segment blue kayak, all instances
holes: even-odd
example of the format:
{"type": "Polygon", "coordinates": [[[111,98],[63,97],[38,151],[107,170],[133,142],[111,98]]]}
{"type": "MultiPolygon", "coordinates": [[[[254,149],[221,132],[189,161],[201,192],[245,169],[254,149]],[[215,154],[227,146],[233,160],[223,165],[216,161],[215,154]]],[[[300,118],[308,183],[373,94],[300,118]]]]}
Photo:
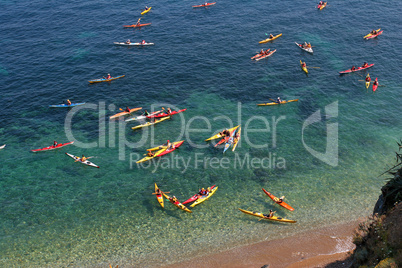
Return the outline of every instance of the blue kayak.
{"type": "Polygon", "coordinates": [[[103,78],[99,79],[92,80],[88,81],[88,82],[92,84],[95,83],[104,82],[108,82],[121,78],[125,77],[125,75],[119,75],[121,76],[113,77],[112,77],[108,79],[103,78]]]}
{"type": "Polygon", "coordinates": [[[70,105],[65,104],[53,105],[49,105],[49,107],[54,108],[65,108],[77,106],[86,104],[85,103],[85,102],[83,103],[73,103],[70,105]]]}

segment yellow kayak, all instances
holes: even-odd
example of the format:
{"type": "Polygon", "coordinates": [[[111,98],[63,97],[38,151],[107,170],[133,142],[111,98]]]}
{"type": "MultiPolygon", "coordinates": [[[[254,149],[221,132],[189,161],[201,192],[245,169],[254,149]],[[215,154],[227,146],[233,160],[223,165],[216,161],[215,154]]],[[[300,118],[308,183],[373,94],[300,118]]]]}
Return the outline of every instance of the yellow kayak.
{"type": "Polygon", "coordinates": [[[166,149],[167,148],[163,148],[158,151],[156,152],[155,153],[153,156],[147,156],[143,158],[136,162],[137,164],[140,163],[148,161],[156,157],[160,154],[164,152],[166,149]]]}
{"type": "Polygon", "coordinates": [[[239,133],[239,134],[238,138],[234,138],[233,144],[233,148],[232,151],[235,151],[236,148],[239,141],[240,141],[241,135],[240,137],[241,133],[241,128],[240,126],[237,132],[239,133]]]}
{"type": "Polygon", "coordinates": [[[153,122],[148,122],[131,128],[134,129],[132,130],[139,129],[145,127],[147,127],[161,122],[165,120],[170,119],[170,115],[169,117],[165,117],[158,120],[156,120],[153,122]]]}
{"type": "MultiPolygon", "coordinates": [[[[167,149],[167,145],[161,145],[156,147],[148,149],[146,150],[148,151],[153,151],[163,149],[167,149]]],[[[172,145],[175,146],[178,144],[183,142],[184,141],[179,141],[177,142],[173,142],[172,145]]]]}
{"type": "Polygon", "coordinates": [[[259,42],[260,44],[269,42],[274,40],[283,35],[281,34],[283,33],[281,33],[277,35],[272,38],[268,38],[259,42]]]}
{"type": "MultiPolygon", "coordinates": [[[[205,141],[209,141],[215,139],[222,138],[223,136],[219,133],[215,135],[205,140],[205,141]]],[[[228,130],[230,133],[239,127],[240,125],[237,126],[229,129],[228,130]]]]}
{"type": "Polygon", "coordinates": [[[199,197],[194,203],[189,206],[192,207],[193,207],[205,201],[211,197],[216,191],[218,188],[217,186],[215,187],[205,196],[199,197]]]}
{"type": "Polygon", "coordinates": [[[152,7],[147,8],[149,9],[145,9],[145,10],[141,12],[141,15],[143,15],[147,13],[151,10],[152,7]]]}
{"type": "Polygon", "coordinates": [[[156,183],[155,184],[155,193],[158,201],[162,208],[164,208],[164,200],[162,194],[159,194],[157,193],[159,188],[158,187],[156,183]]]}
{"type": "Polygon", "coordinates": [[[170,202],[177,207],[187,212],[192,213],[192,211],[188,209],[188,208],[178,201],[178,200],[174,202],[171,198],[171,197],[164,193],[163,192],[163,196],[167,199],[169,199],[170,202]]]}
{"type": "Polygon", "coordinates": [[[269,218],[265,215],[263,213],[255,212],[244,210],[239,208],[239,210],[246,214],[247,214],[258,217],[269,220],[274,221],[284,222],[289,223],[296,223],[297,221],[281,218],[282,217],[273,216],[270,218],[269,218]]]}
{"type": "MultiPolygon", "coordinates": [[[[366,82],[368,81],[365,82],[366,88],[367,89],[368,89],[370,85],[371,82],[370,81],[366,82]]],[[[369,72],[366,76],[366,78],[370,77],[369,72]]]]}
{"type": "Polygon", "coordinates": [[[285,101],[287,100],[282,101],[279,103],[275,102],[271,102],[267,103],[257,104],[257,106],[263,106],[276,105],[283,104],[291,102],[296,102],[300,99],[293,99],[295,100],[291,100],[285,101]]]}
{"type": "Polygon", "coordinates": [[[301,67],[303,71],[307,74],[308,74],[308,72],[307,67],[303,67],[303,62],[300,60],[301,67]]]}
{"type": "MultiPolygon", "coordinates": [[[[363,37],[365,39],[371,36],[373,34],[371,33],[367,34],[367,35],[363,37]]],[[[376,30],[377,33],[382,29],[380,28],[376,30]]]]}

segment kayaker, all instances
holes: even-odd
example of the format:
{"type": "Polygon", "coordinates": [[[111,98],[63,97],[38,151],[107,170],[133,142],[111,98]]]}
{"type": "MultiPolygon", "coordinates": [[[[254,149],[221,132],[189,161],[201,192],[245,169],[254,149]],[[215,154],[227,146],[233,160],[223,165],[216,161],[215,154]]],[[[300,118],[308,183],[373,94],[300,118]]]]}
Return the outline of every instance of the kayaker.
{"type": "Polygon", "coordinates": [[[355,71],[356,70],[355,66],[352,66],[351,69],[351,71],[355,71]]]}
{"type": "Polygon", "coordinates": [[[278,203],[282,203],[285,197],[286,196],[281,196],[279,199],[278,203]]]}
{"type": "Polygon", "coordinates": [[[166,144],[167,148],[167,149],[171,149],[172,145],[168,139],[166,144]]]}
{"type": "Polygon", "coordinates": [[[56,140],[55,142],[54,140],[53,147],[56,147],[58,144],[56,140]]]}
{"type": "Polygon", "coordinates": [[[136,24],[136,26],[140,26],[140,22],[141,18],[139,18],[136,24]]]}
{"type": "Polygon", "coordinates": [[[259,54],[262,55],[266,54],[265,53],[264,49],[262,49],[259,54]]]}
{"type": "Polygon", "coordinates": [[[148,113],[146,109],[143,114],[144,116],[148,116],[149,115],[149,111],[148,113]]]}
{"type": "Polygon", "coordinates": [[[373,83],[373,87],[376,86],[378,86],[378,78],[376,78],[373,83]]]}
{"type": "Polygon", "coordinates": [[[373,29],[371,32],[372,36],[373,35],[377,34],[377,31],[373,29]]]}
{"type": "Polygon", "coordinates": [[[303,68],[306,67],[306,63],[304,62],[302,62],[302,66],[303,68]]]}
{"type": "Polygon", "coordinates": [[[68,98],[66,102],[69,107],[71,104],[72,104],[70,100],[68,98]]]}
{"type": "Polygon", "coordinates": [[[125,43],[127,44],[131,44],[131,42],[129,38],[125,43]]]}
{"type": "Polygon", "coordinates": [[[143,45],[147,42],[144,40],[142,40],[141,43],[143,45]]]}
{"type": "Polygon", "coordinates": [[[123,111],[130,113],[130,108],[129,107],[125,107],[127,108],[123,111]]]}
{"type": "Polygon", "coordinates": [[[174,196],[169,199],[173,202],[175,202],[173,203],[179,202],[177,198],[174,196]]]}
{"type": "Polygon", "coordinates": [[[366,63],[365,61],[364,64],[363,63],[362,68],[366,68],[368,65],[367,61],[366,63]]]}
{"type": "Polygon", "coordinates": [[[277,102],[279,104],[283,101],[279,98],[281,97],[277,97],[276,103],[277,102]]]}
{"type": "Polygon", "coordinates": [[[323,5],[323,1],[321,1],[320,0],[319,5],[323,5]]]}
{"type": "Polygon", "coordinates": [[[200,195],[203,196],[207,195],[208,193],[207,189],[206,191],[205,188],[202,188],[199,192],[200,195]]]}
{"type": "Polygon", "coordinates": [[[111,79],[111,75],[109,74],[105,77],[107,78],[103,77],[103,78],[107,80],[110,79],[111,79]]]}
{"type": "Polygon", "coordinates": [[[269,36],[270,39],[274,38],[274,37],[271,33],[269,36]]]}
{"type": "Polygon", "coordinates": [[[310,43],[308,43],[307,46],[307,48],[311,48],[312,47],[310,43]]]}
{"type": "Polygon", "coordinates": [[[273,212],[270,208],[270,210],[269,214],[262,214],[267,218],[272,218],[273,217],[275,212],[273,212]]]}
{"type": "Polygon", "coordinates": [[[153,157],[154,155],[155,154],[151,151],[148,151],[147,156],[149,157],[153,157]]]}
{"type": "Polygon", "coordinates": [[[365,79],[366,82],[370,82],[371,81],[371,77],[369,75],[368,73],[365,79]]]}
{"type": "Polygon", "coordinates": [[[81,162],[85,162],[87,159],[83,154],[80,160],[81,162]]]}
{"type": "Polygon", "coordinates": [[[171,112],[171,108],[168,108],[167,110],[167,114],[171,114],[172,110],[171,112]]]}

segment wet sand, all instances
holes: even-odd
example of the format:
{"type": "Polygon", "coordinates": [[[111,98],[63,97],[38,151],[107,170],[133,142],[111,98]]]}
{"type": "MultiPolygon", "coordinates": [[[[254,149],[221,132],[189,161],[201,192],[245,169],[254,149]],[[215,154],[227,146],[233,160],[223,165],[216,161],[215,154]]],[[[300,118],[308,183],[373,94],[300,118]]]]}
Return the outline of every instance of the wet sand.
{"type": "Polygon", "coordinates": [[[261,242],[202,257],[198,257],[184,262],[163,266],[167,268],[208,267],[262,267],[267,264],[271,268],[276,268],[287,267],[292,268],[309,267],[324,267],[329,264],[332,263],[329,267],[349,267],[351,261],[347,259],[355,247],[353,240],[354,231],[358,226],[359,221],[345,223],[312,230],[282,239],[261,242]]]}

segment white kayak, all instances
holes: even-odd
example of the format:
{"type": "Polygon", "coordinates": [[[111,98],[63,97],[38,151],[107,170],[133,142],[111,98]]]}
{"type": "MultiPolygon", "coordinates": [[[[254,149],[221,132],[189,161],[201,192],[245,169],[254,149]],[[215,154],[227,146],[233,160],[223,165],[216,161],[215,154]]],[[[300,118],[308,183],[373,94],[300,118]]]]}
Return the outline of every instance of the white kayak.
{"type": "Polygon", "coordinates": [[[73,154],[66,153],[66,155],[70,156],[72,158],[78,162],[79,162],[86,165],[98,168],[100,167],[91,162],[87,160],[83,161],[81,161],[81,158],[77,156],[71,155],[73,154]]]}
{"type": "Polygon", "coordinates": [[[130,44],[123,42],[115,42],[113,43],[117,45],[128,46],[145,46],[154,45],[154,43],[143,43],[145,44],[139,43],[128,43],[130,44]]]}
{"type": "MultiPolygon", "coordinates": [[[[141,116],[137,116],[126,119],[125,122],[136,120],[144,120],[148,117],[145,115],[139,115],[141,116]]],[[[162,110],[160,110],[149,114],[148,116],[150,115],[154,115],[162,112],[162,110]]]]}
{"type": "Polygon", "coordinates": [[[4,149],[6,145],[5,143],[4,145],[0,146],[0,149],[4,149]]]}
{"type": "Polygon", "coordinates": [[[299,45],[296,41],[295,44],[303,50],[310,53],[313,53],[313,49],[311,48],[304,48],[300,43],[299,45]]]}

